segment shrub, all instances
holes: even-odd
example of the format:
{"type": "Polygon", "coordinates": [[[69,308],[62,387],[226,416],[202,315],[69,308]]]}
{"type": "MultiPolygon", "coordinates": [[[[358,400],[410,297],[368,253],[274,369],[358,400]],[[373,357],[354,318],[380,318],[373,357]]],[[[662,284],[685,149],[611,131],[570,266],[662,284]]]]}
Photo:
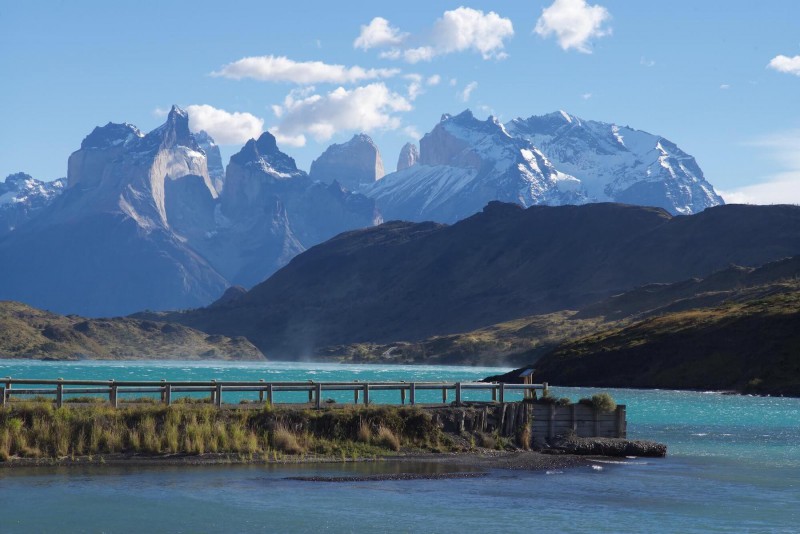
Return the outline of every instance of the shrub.
{"type": "Polygon", "coordinates": [[[532,436],[532,431],[531,424],[527,423],[518,429],[516,436],[517,444],[525,450],[529,450],[532,436]]]}
{"type": "Polygon", "coordinates": [[[272,438],[273,446],[276,449],[289,454],[301,454],[305,451],[298,441],[297,436],[284,426],[277,426],[273,432],[272,438]]]}
{"type": "Polygon", "coordinates": [[[590,398],[583,398],[578,401],[582,404],[585,404],[591,406],[600,411],[607,412],[612,412],[616,410],[617,404],[610,394],[606,392],[595,394],[590,398]]]}
{"type": "Polygon", "coordinates": [[[359,427],[357,435],[357,441],[364,443],[369,443],[371,439],[372,435],[371,431],[368,424],[366,422],[362,421],[359,427]]]}
{"type": "Polygon", "coordinates": [[[391,450],[396,451],[400,451],[400,441],[398,437],[387,427],[381,426],[378,431],[376,439],[377,444],[391,450]]]}

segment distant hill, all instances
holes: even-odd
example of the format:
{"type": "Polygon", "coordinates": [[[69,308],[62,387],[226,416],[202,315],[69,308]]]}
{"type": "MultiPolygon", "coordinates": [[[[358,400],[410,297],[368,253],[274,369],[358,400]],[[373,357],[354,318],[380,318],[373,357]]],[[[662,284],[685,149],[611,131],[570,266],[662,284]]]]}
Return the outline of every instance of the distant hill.
{"type": "Polygon", "coordinates": [[[552,207],[536,206],[527,209],[493,201],[480,213],[450,226],[432,223],[389,222],[379,227],[344,233],[301,254],[265,282],[223,304],[187,312],[145,316],[179,322],[208,332],[245,336],[271,358],[297,358],[314,355],[318,348],[363,342],[380,343],[417,340],[472,330],[527,316],[580,309],[611,296],[646,284],[674,282],[707,275],[730,265],[755,266],[800,253],[800,206],[719,206],[691,216],[673,216],[661,209],[615,204],[552,207]]]}
{"type": "Polygon", "coordinates": [[[771,288],[771,294],[743,300],[737,299],[712,307],[673,312],[649,318],[624,327],[611,328],[564,344],[542,358],[534,365],[538,379],[565,386],[623,387],[712,390],[733,390],[743,392],[800,396],[800,283],[795,282],[771,288]]]}
{"type": "Polygon", "coordinates": [[[250,360],[264,359],[262,353],[245,339],[206,334],[184,326],[129,318],[91,319],[75,316],[62,316],[12,301],[0,301],[0,358],[111,359],[205,359],[250,360]]]}

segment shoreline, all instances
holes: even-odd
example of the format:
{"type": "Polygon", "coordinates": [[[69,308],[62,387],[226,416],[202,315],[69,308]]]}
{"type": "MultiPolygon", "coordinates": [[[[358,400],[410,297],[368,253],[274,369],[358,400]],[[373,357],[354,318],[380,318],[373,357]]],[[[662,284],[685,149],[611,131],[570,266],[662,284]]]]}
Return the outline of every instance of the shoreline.
{"type": "Polygon", "coordinates": [[[589,466],[594,458],[608,459],[612,456],[588,456],[569,454],[547,454],[536,451],[499,451],[486,449],[475,451],[448,453],[413,452],[376,457],[349,458],[345,459],[332,456],[312,455],[275,459],[260,454],[246,455],[223,453],[209,453],[201,455],[176,454],[160,455],[142,455],[122,453],[60,458],[12,458],[0,463],[0,470],[63,468],[74,469],[86,467],[194,467],[217,466],[300,466],[329,465],[333,466],[364,465],[400,467],[396,472],[365,475],[361,474],[319,477],[312,476],[306,477],[299,476],[290,478],[317,481],[385,480],[457,478],[485,476],[492,470],[511,470],[544,471],[589,466]],[[420,467],[444,468],[444,471],[419,472],[420,467]],[[337,480],[310,480],[316,478],[337,480]]]}

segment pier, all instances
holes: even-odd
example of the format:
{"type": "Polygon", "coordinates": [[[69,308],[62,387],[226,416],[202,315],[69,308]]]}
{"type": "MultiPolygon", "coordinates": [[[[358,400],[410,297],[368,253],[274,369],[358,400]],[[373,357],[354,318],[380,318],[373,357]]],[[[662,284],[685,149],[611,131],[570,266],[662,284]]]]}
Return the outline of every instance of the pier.
{"type": "Polygon", "coordinates": [[[92,396],[106,398],[112,406],[118,407],[122,397],[138,394],[158,395],[162,403],[170,405],[180,397],[206,395],[211,404],[222,408],[224,393],[250,393],[254,402],[277,404],[277,398],[281,392],[305,392],[308,396],[308,403],[320,409],[325,402],[323,397],[326,392],[352,392],[353,404],[371,405],[370,393],[380,391],[397,391],[397,405],[417,405],[417,391],[441,391],[441,403],[461,405],[467,392],[481,391],[490,393],[492,402],[503,404],[507,401],[506,394],[510,392],[523,392],[523,398],[533,398],[536,391],[546,392],[549,384],[518,384],[471,382],[327,382],[305,381],[301,382],[233,381],[167,381],[66,380],[62,379],[20,379],[5,377],[0,380],[0,406],[4,406],[13,398],[52,397],[57,407],[62,407],[69,397],[92,396]]]}

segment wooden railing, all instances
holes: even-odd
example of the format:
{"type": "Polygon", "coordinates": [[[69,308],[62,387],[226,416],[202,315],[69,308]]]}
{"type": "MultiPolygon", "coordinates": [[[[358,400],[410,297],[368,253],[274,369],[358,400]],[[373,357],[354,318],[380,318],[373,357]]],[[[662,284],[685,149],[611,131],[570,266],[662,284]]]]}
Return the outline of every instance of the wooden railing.
{"type": "Polygon", "coordinates": [[[365,405],[370,405],[370,393],[377,391],[398,391],[400,404],[417,405],[416,393],[420,391],[441,390],[443,404],[448,402],[448,392],[454,392],[454,401],[457,405],[462,403],[463,395],[466,391],[489,391],[493,402],[506,403],[506,392],[522,390],[525,398],[534,396],[536,390],[546,391],[549,384],[517,384],[466,382],[318,382],[311,381],[297,382],[235,381],[166,381],[67,380],[59,379],[17,379],[6,377],[0,380],[0,406],[6,405],[12,398],[37,396],[53,396],[57,407],[63,407],[67,396],[106,396],[112,406],[118,407],[121,395],[142,394],[158,394],[162,403],[169,405],[176,400],[176,394],[207,394],[211,403],[218,407],[223,406],[223,392],[257,393],[258,402],[274,404],[277,392],[308,392],[308,402],[319,409],[323,403],[323,393],[328,392],[352,391],[355,405],[362,398],[365,405]]]}

